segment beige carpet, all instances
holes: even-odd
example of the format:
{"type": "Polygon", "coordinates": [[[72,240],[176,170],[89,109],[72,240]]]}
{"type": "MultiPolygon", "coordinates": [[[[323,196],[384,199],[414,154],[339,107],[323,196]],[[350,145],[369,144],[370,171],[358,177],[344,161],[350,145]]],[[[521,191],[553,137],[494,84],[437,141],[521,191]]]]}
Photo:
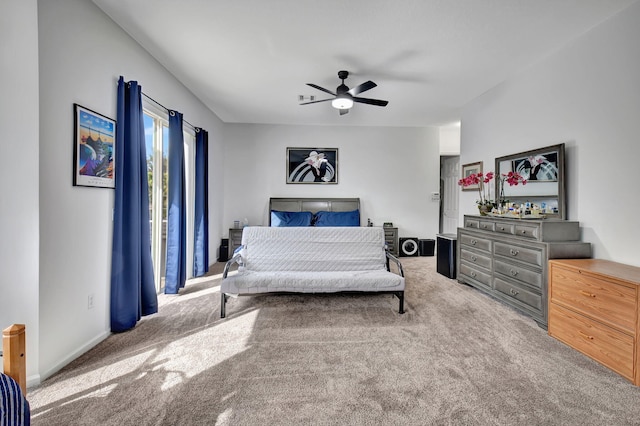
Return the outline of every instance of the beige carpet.
{"type": "Polygon", "coordinates": [[[143,319],[134,330],[112,336],[29,393],[33,425],[483,425],[640,425],[640,388],[552,338],[534,322],[472,288],[435,273],[435,257],[402,258],[407,280],[407,314],[397,314],[397,300],[390,295],[260,296],[231,299],[227,305],[228,318],[219,319],[219,276],[189,283],[179,296],[160,296],[160,313],[143,319]]]}

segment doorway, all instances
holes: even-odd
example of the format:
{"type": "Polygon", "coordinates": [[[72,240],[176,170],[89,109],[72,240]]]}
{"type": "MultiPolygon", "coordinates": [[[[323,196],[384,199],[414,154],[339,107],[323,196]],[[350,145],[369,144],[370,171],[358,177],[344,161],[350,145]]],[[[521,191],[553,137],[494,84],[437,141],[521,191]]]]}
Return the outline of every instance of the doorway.
{"type": "Polygon", "coordinates": [[[440,219],[439,228],[440,234],[456,234],[458,226],[459,206],[458,180],[460,179],[460,156],[440,156],[440,219]]]}

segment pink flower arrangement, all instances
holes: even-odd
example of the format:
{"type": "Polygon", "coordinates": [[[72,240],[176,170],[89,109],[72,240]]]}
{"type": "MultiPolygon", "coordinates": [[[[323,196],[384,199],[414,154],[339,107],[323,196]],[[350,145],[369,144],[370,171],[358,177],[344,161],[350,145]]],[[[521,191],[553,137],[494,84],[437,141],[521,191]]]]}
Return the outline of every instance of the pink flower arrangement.
{"type": "Polygon", "coordinates": [[[478,205],[493,204],[493,202],[490,198],[490,186],[484,184],[488,184],[494,177],[494,172],[487,172],[485,175],[481,172],[471,174],[459,180],[458,184],[463,187],[469,187],[467,186],[477,185],[479,196],[479,200],[477,200],[478,205]]]}
{"type": "Polygon", "coordinates": [[[504,205],[505,199],[504,192],[504,188],[505,182],[509,184],[509,186],[515,186],[519,184],[526,185],[527,181],[523,176],[516,172],[510,171],[511,172],[501,174],[499,182],[499,203],[504,205]]]}
{"type": "Polygon", "coordinates": [[[501,181],[509,183],[510,186],[514,186],[519,184],[517,183],[523,183],[521,184],[526,185],[527,181],[523,176],[516,172],[510,171],[509,173],[501,175],[501,181]]]}

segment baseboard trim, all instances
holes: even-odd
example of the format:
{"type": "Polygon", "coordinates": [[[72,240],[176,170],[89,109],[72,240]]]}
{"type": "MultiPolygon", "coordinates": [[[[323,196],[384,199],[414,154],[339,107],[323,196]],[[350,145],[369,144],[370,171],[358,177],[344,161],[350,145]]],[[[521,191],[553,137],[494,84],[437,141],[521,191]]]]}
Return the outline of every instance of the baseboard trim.
{"type": "MultiPolygon", "coordinates": [[[[33,385],[39,385],[41,381],[45,380],[60,370],[71,362],[85,353],[91,349],[111,335],[111,331],[105,331],[76,350],[63,359],[53,367],[38,376],[33,376],[38,378],[38,382],[33,385]]],[[[28,383],[29,388],[29,382],[32,378],[29,378],[28,383]]]]}

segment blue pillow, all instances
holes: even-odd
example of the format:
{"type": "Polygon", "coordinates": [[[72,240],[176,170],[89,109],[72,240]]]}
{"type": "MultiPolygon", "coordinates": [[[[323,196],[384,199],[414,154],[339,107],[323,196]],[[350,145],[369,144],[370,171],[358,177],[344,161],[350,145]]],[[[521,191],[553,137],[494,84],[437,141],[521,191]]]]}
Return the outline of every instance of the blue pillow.
{"type": "Polygon", "coordinates": [[[314,225],[319,227],[356,226],[360,226],[360,215],[358,209],[351,211],[339,212],[319,211],[314,216],[314,225]]]}
{"type": "Polygon", "coordinates": [[[305,212],[293,212],[271,210],[271,227],[304,227],[311,226],[311,222],[313,217],[312,213],[307,211],[305,212]]]}

